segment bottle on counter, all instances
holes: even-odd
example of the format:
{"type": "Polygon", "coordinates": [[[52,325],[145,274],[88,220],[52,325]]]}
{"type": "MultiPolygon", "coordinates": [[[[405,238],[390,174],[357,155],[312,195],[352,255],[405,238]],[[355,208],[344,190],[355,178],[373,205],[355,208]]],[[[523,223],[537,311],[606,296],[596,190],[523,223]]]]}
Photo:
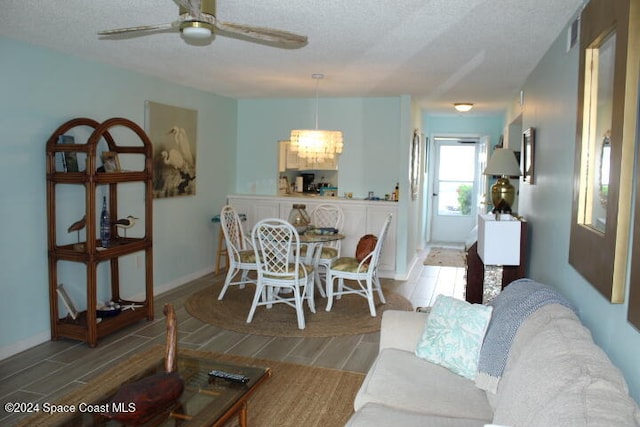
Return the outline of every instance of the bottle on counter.
{"type": "Polygon", "coordinates": [[[394,188],[393,195],[393,200],[395,201],[399,201],[399,183],[396,183],[395,190],[394,188]]]}
{"type": "Polygon", "coordinates": [[[106,195],[103,198],[103,206],[100,219],[100,234],[101,246],[105,248],[109,247],[111,234],[110,231],[111,224],[110,223],[110,218],[109,213],[107,208],[106,195]]]}
{"type": "Polygon", "coordinates": [[[306,204],[293,204],[289,215],[288,222],[293,225],[296,230],[300,233],[304,233],[309,227],[311,223],[311,219],[306,210],[306,204]]]}

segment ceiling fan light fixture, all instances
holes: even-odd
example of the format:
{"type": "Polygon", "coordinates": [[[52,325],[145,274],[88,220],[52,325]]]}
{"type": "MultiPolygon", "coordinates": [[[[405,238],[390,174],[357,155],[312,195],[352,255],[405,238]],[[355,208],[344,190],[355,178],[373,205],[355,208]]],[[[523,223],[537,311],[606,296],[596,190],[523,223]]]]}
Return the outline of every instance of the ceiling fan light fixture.
{"type": "Polygon", "coordinates": [[[474,104],[472,103],[467,102],[463,102],[461,103],[455,103],[453,104],[455,109],[459,112],[466,112],[470,111],[473,107],[474,104]]]}
{"type": "Polygon", "coordinates": [[[213,29],[213,25],[207,22],[195,21],[185,21],[181,26],[180,30],[184,38],[191,40],[201,40],[209,38],[212,36],[213,29]]]}

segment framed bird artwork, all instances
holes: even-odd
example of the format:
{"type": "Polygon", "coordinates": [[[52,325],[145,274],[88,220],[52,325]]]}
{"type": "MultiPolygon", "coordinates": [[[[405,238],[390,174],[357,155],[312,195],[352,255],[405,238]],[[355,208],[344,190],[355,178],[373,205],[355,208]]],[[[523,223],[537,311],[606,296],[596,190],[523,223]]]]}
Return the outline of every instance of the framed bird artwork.
{"type": "Polygon", "coordinates": [[[158,103],[150,101],[145,101],[145,125],[147,133],[153,145],[153,198],[159,198],[195,195],[196,187],[196,157],[197,111],[158,103]]]}

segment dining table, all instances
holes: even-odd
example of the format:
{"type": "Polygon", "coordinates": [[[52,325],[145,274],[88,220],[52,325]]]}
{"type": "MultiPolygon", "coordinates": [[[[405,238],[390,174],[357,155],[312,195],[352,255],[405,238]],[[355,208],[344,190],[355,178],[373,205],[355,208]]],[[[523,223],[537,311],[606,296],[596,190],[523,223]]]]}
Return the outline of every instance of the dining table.
{"type": "Polygon", "coordinates": [[[317,229],[310,229],[305,232],[299,234],[301,245],[305,245],[307,248],[305,255],[302,259],[303,263],[309,265],[313,266],[315,274],[314,282],[318,279],[317,287],[322,297],[326,299],[326,293],[322,285],[319,280],[318,267],[323,245],[328,242],[345,239],[346,235],[336,232],[328,232],[317,229]]]}

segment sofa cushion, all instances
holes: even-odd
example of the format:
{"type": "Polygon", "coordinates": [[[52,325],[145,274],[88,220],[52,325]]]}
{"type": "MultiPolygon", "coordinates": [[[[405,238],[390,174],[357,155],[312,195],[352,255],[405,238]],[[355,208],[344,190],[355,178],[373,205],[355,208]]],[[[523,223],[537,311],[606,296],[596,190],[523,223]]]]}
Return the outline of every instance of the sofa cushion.
{"type": "Polygon", "coordinates": [[[345,427],[422,427],[426,426],[433,427],[483,427],[486,423],[482,420],[463,418],[445,417],[423,414],[407,411],[400,410],[388,406],[372,403],[368,403],[351,417],[345,427]]]}
{"type": "Polygon", "coordinates": [[[443,367],[418,358],[411,352],[391,348],[387,348],[381,351],[366,377],[354,401],[354,408],[358,410],[368,403],[377,403],[408,411],[445,417],[464,418],[472,418],[488,422],[492,419],[493,415],[484,392],[476,387],[472,381],[455,374],[443,367]]]}
{"type": "MultiPolygon", "coordinates": [[[[589,405],[606,409],[611,400],[629,401],[626,384],[621,374],[611,363],[602,350],[593,343],[590,332],[569,309],[556,304],[541,308],[524,323],[516,336],[493,404],[495,408],[494,423],[529,427],[546,425],[539,419],[554,420],[567,420],[564,425],[588,426],[608,424],[596,421],[591,422],[589,412],[584,410],[589,405]],[[598,390],[611,389],[608,395],[598,390]]],[[[594,417],[599,410],[594,408],[594,417]]],[[[625,417],[629,418],[627,408],[625,417]]]]}
{"type": "Polygon", "coordinates": [[[415,351],[416,344],[421,337],[428,314],[423,312],[417,312],[394,310],[385,310],[382,314],[379,351],[384,349],[390,347],[411,352],[415,351]]]}
{"type": "Polygon", "coordinates": [[[595,378],[586,372],[564,389],[559,391],[552,401],[539,411],[531,416],[530,422],[525,424],[529,427],[587,427],[596,426],[607,427],[611,426],[622,427],[637,427],[640,423],[640,414],[634,401],[617,385],[605,379],[595,378]]]}
{"type": "Polygon", "coordinates": [[[477,373],[479,355],[485,333],[491,317],[492,307],[479,304],[471,304],[465,301],[439,294],[427,319],[424,331],[416,349],[415,354],[419,357],[447,368],[457,374],[469,379],[474,379],[477,373]]]}

